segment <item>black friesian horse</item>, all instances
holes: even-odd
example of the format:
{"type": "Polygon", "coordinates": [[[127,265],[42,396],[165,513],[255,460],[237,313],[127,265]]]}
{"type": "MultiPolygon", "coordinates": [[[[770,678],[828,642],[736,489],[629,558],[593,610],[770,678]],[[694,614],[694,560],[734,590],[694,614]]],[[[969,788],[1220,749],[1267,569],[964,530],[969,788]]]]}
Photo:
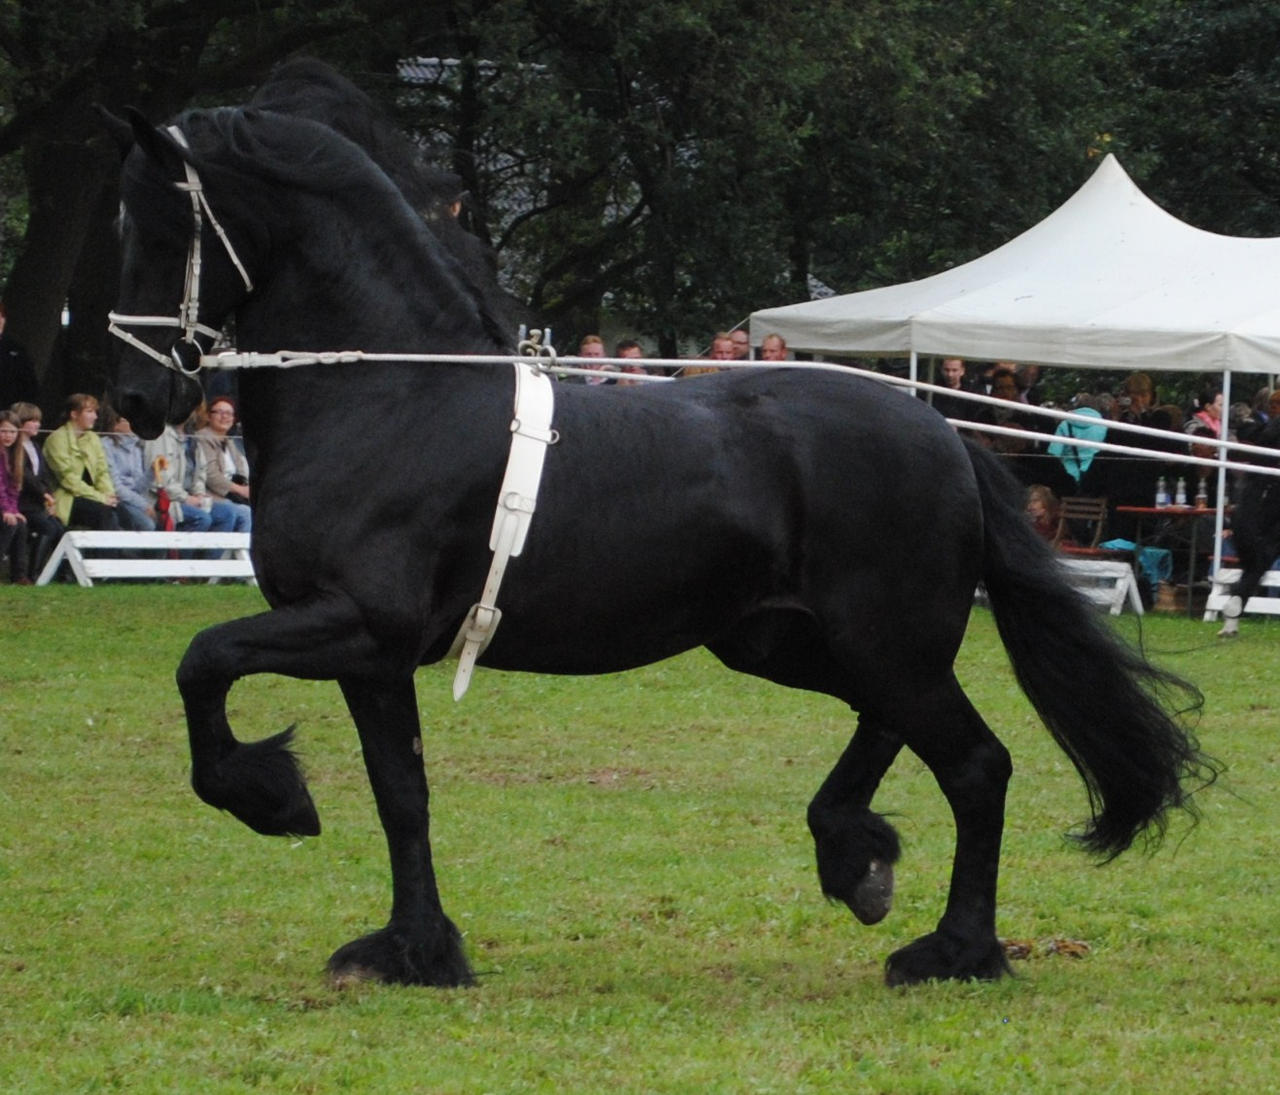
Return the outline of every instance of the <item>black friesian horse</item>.
{"type": "MultiPolygon", "coordinates": [[[[1020,488],[987,453],[967,444],[925,403],[856,375],[759,369],[636,388],[557,385],[553,444],[524,554],[512,560],[499,600],[504,618],[480,664],[499,669],[578,674],[625,670],[704,644],[732,669],[839,698],[860,714],[855,734],[808,809],[822,890],[869,924],[889,912],[898,836],[869,806],[880,781],[904,744],[930,767],[955,816],[956,850],[949,897],[937,928],[886,960],[891,985],[937,978],[995,978],[1008,970],[995,930],[997,871],[1010,757],[964,694],[952,670],[978,583],[983,581],[1020,684],[1085,781],[1092,810],[1079,838],[1088,850],[1110,858],[1164,823],[1214,771],[1170,709],[1199,695],[1125,646],[1070,588],[1022,515],[1020,488]]],[[[239,380],[244,428],[254,474],[254,566],[271,610],[198,633],[179,666],[197,795],[263,834],[318,834],[319,819],[289,747],[290,731],[252,744],[233,737],[224,702],[236,679],[261,672],[338,681],[354,719],[390,852],[394,894],[388,926],[340,948],[328,963],[334,975],[443,986],[472,980],[457,931],[443,911],[434,878],[414,669],[444,658],[489,569],[488,535],[508,450],[513,381],[510,365],[367,363],[250,370],[239,380]]],[[[233,317],[240,350],[343,350],[480,354],[500,352],[483,284],[360,147],[317,120],[259,108],[187,112],[175,123],[182,140],[133,116],[123,175],[121,314],[176,316],[187,283],[194,179],[228,239],[225,246],[205,214],[199,319],[216,328],[233,317]]],[[[142,325],[118,364],[112,399],[144,437],[185,416],[200,397],[199,384],[147,355],[143,344],[167,358],[171,336],[142,325]]]]}

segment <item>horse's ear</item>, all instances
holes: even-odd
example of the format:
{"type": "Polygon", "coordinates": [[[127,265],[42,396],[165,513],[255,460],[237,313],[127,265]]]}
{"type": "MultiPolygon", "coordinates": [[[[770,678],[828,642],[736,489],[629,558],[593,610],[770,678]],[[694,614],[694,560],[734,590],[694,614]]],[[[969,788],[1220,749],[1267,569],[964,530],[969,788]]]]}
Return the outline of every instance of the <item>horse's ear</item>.
{"type": "Polygon", "coordinates": [[[133,130],[129,123],[111,112],[101,104],[95,103],[93,106],[104,126],[119,148],[122,158],[130,152],[135,144],[133,130]]]}
{"type": "Polygon", "coordinates": [[[147,155],[162,166],[175,169],[180,168],[185,159],[184,150],[167,132],[154,126],[136,108],[128,107],[124,111],[130,127],[133,140],[147,155]]]}

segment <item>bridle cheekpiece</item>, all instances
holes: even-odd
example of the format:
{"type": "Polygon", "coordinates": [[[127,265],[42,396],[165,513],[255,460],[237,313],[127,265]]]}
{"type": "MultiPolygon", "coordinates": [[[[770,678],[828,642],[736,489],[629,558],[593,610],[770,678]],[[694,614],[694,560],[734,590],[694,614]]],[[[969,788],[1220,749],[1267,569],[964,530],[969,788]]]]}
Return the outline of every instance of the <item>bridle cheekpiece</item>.
{"type": "MultiPolygon", "coordinates": [[[[198,374],[201,368],[201,358],[207,351],[197,340],[197,335],[204,335],[213,344],[221,332],[199,322],[203,224],[206,217],[240,276],[247,291],[253,292],[252,280],[208,202],[201,180],[191,163],[184,158],[185,179],[174,183],[175,187],[190,194],[193,215],[193,233],[189,247],[183,298],[176,316],[132,315],[110,312],[108,331],[130,346],[152,358],[164,367],[190,377],[198,374]],[[173,344],[168,354],[162,353],[126,330],[122,325],[137,327],[172,327],[182,331],[182,337],[173,344]]],[[[190,148],[178,126],[169,126],[167,131],[184,150],[190,148]]]]}

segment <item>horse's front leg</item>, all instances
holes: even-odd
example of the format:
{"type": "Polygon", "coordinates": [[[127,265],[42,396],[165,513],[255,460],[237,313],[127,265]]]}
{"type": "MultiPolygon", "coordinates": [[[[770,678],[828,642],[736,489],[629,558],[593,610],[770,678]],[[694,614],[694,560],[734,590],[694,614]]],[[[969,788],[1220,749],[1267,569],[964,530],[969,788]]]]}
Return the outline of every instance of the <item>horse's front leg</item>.
{"type": "Polygon", "coordinates": [[[234,737],[226,716],[226,698],[232,684],[245,675],[268,672],[308,679],[337,679],[341,674],[377,665],[377,647],[353,605],[339,600],[324,600],[266,612],[215,626],[195,635],[177,671],[177,681],[185,706],[192,759],[192,787],[203,801],[231,813],[255,831],[268,835],[317,835],[321,827],[298,763],[289,748],[293,727],[263,741],[243,743],[234,737]]]}
{"type": "Polygon", "coordinates": [[[808,824],[814,840],[819,878],[823,893],[830,899],[843,901],[863,924],[874,924],[884,918],[891,909],[894,881],[893,866],[900,854],[900,842],[893,827],[869,807],[877,788],[902,747],[902,741],[895,732],[863,715],[852,740],[808,808],[808,824]]]}
{"type": "Polygon", "coordinates": [[[399,983],[453,986],[470,984],[473,980],[456,927],[443,912],[434,876],[429,835],[429,802],[415,692],[412,677],[399,681],[341,678],[339,682],[359,732],[365,763],[390,853],[394,897],[388,926],[343,946],[330,958],[329,969],[335,980],[368,979],[399,983]]]}

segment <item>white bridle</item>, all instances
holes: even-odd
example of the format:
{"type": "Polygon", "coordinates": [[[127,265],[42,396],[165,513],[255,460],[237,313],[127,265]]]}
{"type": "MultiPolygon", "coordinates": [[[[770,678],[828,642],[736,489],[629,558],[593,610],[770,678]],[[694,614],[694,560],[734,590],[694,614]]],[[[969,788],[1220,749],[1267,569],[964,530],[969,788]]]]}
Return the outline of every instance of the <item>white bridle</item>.
{"type": "MultiPolygon", "coordinates": [[[[215,342],[220,332],[199,322],[203,222],[206,216],[243,281],[246,291],[253,291],[252,280],[208,202],[200,179],[192,164],[184,159],[185,180],[174,182],[176,188],[187,192],[191,199],[194,224],[188,255],[184,292],[177,316],[133,315],[109,312],[109,332],[167,368],[191,377],[199,373],[202,349],[195,340],[198,333],[215,342]],[[167,355],[147,344],[123,328],[122,324],[137,327],[173,327],[183,333],[167,355]],[[180,347],[184,345],[194,346],[196,351],[190,364],[181,356],[180,347]]],[[[189,146],[179,127],[169,126],[167,131],[183,149],[189,146]]]]}

